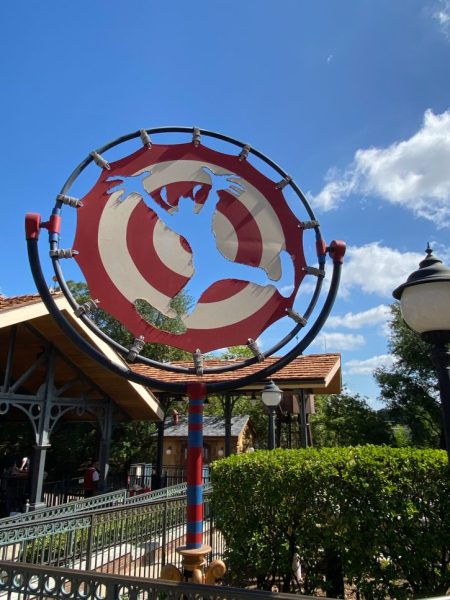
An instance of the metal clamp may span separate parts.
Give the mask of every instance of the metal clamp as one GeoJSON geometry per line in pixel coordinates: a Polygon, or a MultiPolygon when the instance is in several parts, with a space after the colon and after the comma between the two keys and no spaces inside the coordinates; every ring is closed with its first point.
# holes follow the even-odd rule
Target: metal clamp
{"type": "Polygon", "coordinates": [[[145,129],[141,130],[140,131],[140,138],[142,142],[143,146],[144,146],[150,149],[152,146],[151,138],[145,129]]]}
{"type": "Polygon", "coordinates": [[[286,311],[287,315],[293,320],[297,323],[303,326],[307,325],[307,319],[298,314],[296,311],[290,308],[287,308],[286,311]]]}
{"type": "Polygon", "coordinates": [[[319,221],[315,220],[310,220],[312,221],[303,221],[299,223],[299,228],[303,229],[301,230],[311,229],[315,228],[319,226],[319,221]]]}
{"type": "Polygon", "coordinates": [[[78,317],[86,313],[90,313],[98,308],[97,305],[100,301],[98,300],[89,299],[89,300],[80,305],[75,311],[75,315],[78,317]]]}
{"type": "Polygon", "coordinates": [[[314,275],[321,278],[325,277],[325,270],[310,266],[306,267],[302,270],[308,274],[314,275]]]}
{"type": "Polygon", "coordinates": [[[280,189],[280,190],[284,189],[292,180],[292,177],[288,176],[287,176],[275,185],[276,189],[280,189]]]}
{"type": "Polygon", "coordinates": [[[90,154],[92,157],[95,163],[100,167],[107,170],[111,170],[111,167],[108,161],[104,159],[101,155],[94,151],[93,150],[90,154]]]}
{"type": "Polygon", "coordinates": [[[126,357],[129,362],[134,362],[137,356],[142,350],[144,348],[145,342],[144,337],[142,336],[138,336],[140,337],[134,339],[131,347],[126,357]]]}
{"type": "Polygon", "coordinates": [[[197,375],[203,375],[203,355],[200,350],[201,349],[195,349],[197,350],[193,353],[193,357],[194,367],[197,375]]]}
{"type": "Polygon", "coordinates": [[[58,194],[56,198],[57,201],[69,206],[76,208],[82,207],[83,206],[82,202],[78,199],[74,197],[63,194],[58,194]]]}
{"type": "Polygon", "coordinates": [[[250,337],[247,341],[247,345],[259,362],[261,362],[265,360],[265,358],[260,349],[256,341],[251,338],[250,337]]]}
{"type": "Polygon", "coordinates": [[[193,130],[193,134],[192,141],[195,147],[197,147],[200,145],[201,141],[201,136],[200,129],[198,128],[194,128],[193,130]]]}
{"type": "Polygon", "coordinates": [[[72,249],[56,249],[54,250],[50,250],[49,254],[51,258],[66,259],[71,258],[74,256],[79,254],[80,253],[76,250],[72,249]]]}
{"type": "Polygon", "coordinates": [[[245,145],[242,149],[238,157],[240,162],[241,161],[245,160],[248,158],[251,148],[249,145],[245,145]]]}

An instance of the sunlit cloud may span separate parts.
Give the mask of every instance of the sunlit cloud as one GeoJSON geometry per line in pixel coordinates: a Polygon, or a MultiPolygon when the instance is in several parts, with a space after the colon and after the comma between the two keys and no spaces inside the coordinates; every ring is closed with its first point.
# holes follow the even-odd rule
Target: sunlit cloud
{"type": "Polygon", "coordinates": [[[311,347],[320,347],[321,351],[326,352],[351,351],[359,349],[365,345],[365,340],[363,336],[359,334],[350,334],[334,332],[323,332],[317,336],[317,337],[311,345],[311,347]]]}
{"type": "Polygon", "coordinates": [[[384,367],[388,367],[392,365],[394,361],[393,355],[386,354],[375,356],[368,359],[357,360],[357,359],[344,361],[344,374],[351,375],[371,375],[377,368],[384,367]]]}
{"type": "Polygon", "coordinates": [[[316,208],[325,211],[336,209],[346,197],[356,193],[375,197],[413,212],[417,216],[431,221],[441,228],[450,226],[450,143],[450,111],[446,111],[441,114],[434,114],[431,110],[427,110],[424,115],[422,127],[408,139],[396,142],[385,148],[370,148],[356,150],[353,161],[344,172],[337,172],[334,168],[327,174],[325,187],[310,200],[316,208]]]}
{"type": "Polygon", "coordinates": [[[391,313],[388,305],[383,304],[364,311],[356,313],[349,312],[340,316],[332,316],[327,319],[327,328],[337,328],[341,327],[349,329],[360,329],[364,327],[382,324],[386,322],[389,318],[391,313]]]}
{"type": "Polygon", "coordinates": [[[446,37],[450,39],[450,0],[437,0],[436,7],[433,13],[433,16],[437,22],[439,26],[441,31],[446,37]]]}
{"type": "Polygon", "coordinates": [[[355,288],[369,294],[373,294],[392,299],[392,291],[405,280],[410,273],[418,268],[419,262],[425,257],[425,253],[411,252],[402,252],[389,247],[383,246],[378,242],[374,242],[361,246],[350,246],[347,251],[344,264],[340,294],[346,296],[355,288]]]}

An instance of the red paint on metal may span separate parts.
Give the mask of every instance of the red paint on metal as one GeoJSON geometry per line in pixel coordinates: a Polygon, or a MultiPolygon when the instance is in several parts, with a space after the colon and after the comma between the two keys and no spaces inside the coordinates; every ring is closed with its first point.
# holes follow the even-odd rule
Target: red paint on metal
{"type": "Polygon", "coordinates": [[[205,399],[207,392],[207,388],[204,382],[196,381],[198,382],[192,382],[187,384],[187,391],[189,399],[196,400],[205,399]]]}
{"type": "Polygon", "coordinates": [[[217,210],[224,215],[232,225],[235,231],[239,232],[238,237],[238,248],[234,262],[251,266],[258,267],[261,261],[263,249],[263,242],[259,228],[253,216],[241,202],[236,201],[236,197],[224,190],[218,191],[219,201],[217,204],[217,210]]]}
{"type": "Polygon", "coordinates": [[[182,182],[170,183],[162,187],[155,190],[150,194],[157,204],[166,210],[178,208],[179,200],[183,197],[192,199],[197,204],[204,205],[212,186],[201,182],[195,182],[189,181],[187,182],[182,182]],[[165,190],[167,202],[163,199],[162,194],[163,189],[165,190]],[[200,186],[199,190],[194,193],[194,189],[200,186]]]}
{"type": "Polygon", "coordinates": [[[330,245],[329,252],[334,264],[343,264],[343,258],[345,254],[346,250],[346,243],[341,240],[333,240],[330,245]]]}
{"type": "Polygon", "coordinates": [[[218,302],[231,297],[237,294],[248,286],[248,282],[234,279],[226,279],[226,285],[221,281],[215,282],[201,295],[202,303],[218,302]]]}
{"type": "MultiPolygon", "coordinates": [[[[127,245],[131,258],[141,274],[148,282],[160,292],[166,296],[173,297],[188,283],[189,279],[179,274],[175,273],[162,262],[153,243],[146,244],[145,249],[142,246],[142,240],[151,240],[158,220],[156,213],[141,201],[133,211],[128,223],[127,232],[127,245]]],[[[189,244],[185,241],[190,252],[189,244]]]]}
{"type": "Polygon", "coordinates": [[[317,254],[318,256],[322,256],[326,255],[327,251],[327,247],[326,242],[322,239],[316,242],[316,248],[317,254]]]}
{"type": "Polygon", "coordinates": [[[25,228],[26,240],[36,240],[39,238],[41,218],[39,213],[27,213],[25,219],[25,228]]]}
{"type": "MultiPolygon", "coordinates": [[[[136,336],[143,336],[146,342],[167,344],[192,352],[199,347],[205,352],[221,347],[242,344],[248,338],[256,339],[267,327],[286,315],[286,308],[292,308],[293,302],[305,273],[306,264],[302,246],[302,232],[299,228],[299,221],[290,209],[280,190],[274,188],[274,182],[258,171],[247,161],[239,161],[237,156],[223,154],[201,145],[195,148],[191,143],[168,146],[164,145],[141,149],[131,155],[111,164],[111,171],[102,170],[98,182],[82,200],[83,206],[77,210],[77,231],[73,246],[80,252],[75,258],[86,278],[93,297],[98,298],[103,309],[114,316],[136,336]],[[276,292],[262,308],[240,321],[223,327],[199,329],[189,328],[183,333],[175,334],[160,330],[143,319],[135,309],[134,302],[126,298],[111,280],[101,260],[97,241],[99,224],[102,212],[110,196],[108,192],[112,186],[109,177],[128,177],[139,171],[151,170],[152,164],[183,159],[198,161],[217,165],[246,180],[261,193],[277,215],[282,228],[286,251],[291,255],[294,265],[294,284],[292,294],[287,298],[276,292]]],[[[239,259],[245,264],[256,265],[261,254],[261,232],[257,231],[255,244],[250,245],[250,238],[255,232],[256,222],[251,218],[237,216],[239,202],[234,197],[234,203],[223,199],[233,195],[222,192],[216,208],[227,218],[236,221],[239,259]]],[[[132,215],[127,231],[127,241],[139,270],[151,282],[155,281],[152,270],[155,263],[145,255],[155,251],[148,246],[153,243],[143,223],[139,228],[139,236],[133,234],[139,222],[139,213],[132,215]]],[[[166,210],[176,205],[180,191],[186,192],[198,204],[204,203],[208,196],[209,186],[190,181],[165,186],[167,194],[166,210]]],[[[242,288],[242,283],[234,279],[223,279],[206,289],[198,302],[211,303],[214,296],[228,298],[242,288]]],[[[158,284],[170,292],[183,283],[183,277],[170,271],[170,276],[158,276],[158,284]]],[[[181,246],[186,247],[187,241],[179,237],[181,246]]]]}
{"type": "Polygon", "coordinates": [[[186,469],[186,480],[188,485],[201,485],[202,483],[203,448],[190,447],[188,449],[188,453],[186,469]]]}
{"type": "Polygon", "coordinates": [[[194,548],[201,547],[203,542],[203,532],[199,533],[188,533],[186,537],[187,545],[187,547],[192,548],[194,548]]]}
{"type": "Polygon", "coordinates": [[[203,504],[198,504],[200,505],[191,505],[187,507],[187,520],[190,522],[195,522],[202,521],[203,519],[203,504]]]}

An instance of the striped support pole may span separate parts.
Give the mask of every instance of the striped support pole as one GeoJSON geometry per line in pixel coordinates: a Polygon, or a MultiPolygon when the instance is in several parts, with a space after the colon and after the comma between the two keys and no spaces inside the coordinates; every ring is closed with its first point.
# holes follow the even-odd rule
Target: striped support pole
{"type": "Polygon", "coordinates": [[[199,382],[187,384],[187,389],[189,401],[188,416],[188,439],[187,462],[187,525],[186,550],[200,549],[203,544],[203,479],[202,475],[203,457],[203,407],[206,394],[206,385],[199,382]]]}

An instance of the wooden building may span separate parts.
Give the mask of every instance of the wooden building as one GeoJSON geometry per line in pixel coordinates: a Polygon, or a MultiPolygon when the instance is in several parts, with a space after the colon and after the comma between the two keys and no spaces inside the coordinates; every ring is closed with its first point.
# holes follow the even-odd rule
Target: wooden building
{"type": "MultiPolygon", "coordinates": [[[[185,464],[187,455],[188,421],[186,416],[176,417],[165,422],[163,448],[164,462],[165,466],[177,466],[185,464]]],[[[225,421],[223,417],[205,416],[203,424],[203,435],[204,439],[203,450],[203,461],[205,465],[225,456],[225,421]]],[[[255,431],[249,416],[233,416],[231,420],[231,454],[239,454],[254,448],[255,436],[255,431]]]]}

